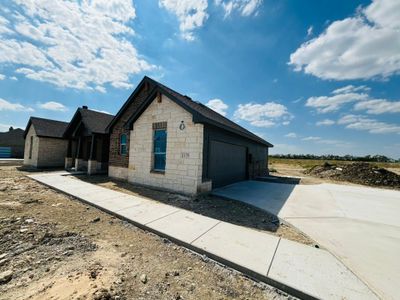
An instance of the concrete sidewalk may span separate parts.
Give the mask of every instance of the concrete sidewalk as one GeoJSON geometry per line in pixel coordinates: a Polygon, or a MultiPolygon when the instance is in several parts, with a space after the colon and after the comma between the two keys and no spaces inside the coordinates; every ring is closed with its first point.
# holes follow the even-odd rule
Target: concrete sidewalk
{"type": "Polygon", "coordinates": [[[75,197],[83,201],[126,220],[142,228],[156,233],[195,251],[238,270],[250,276],[277,287],[289,293],[302,298],[341,299],[377,299],[376,295],[360,280],[329,252],[294,242],[263,232],[227,223],[145,198],[114,191],[65,176],[66,172],[34,174],[29,177],[57,190],[75,197]]]}

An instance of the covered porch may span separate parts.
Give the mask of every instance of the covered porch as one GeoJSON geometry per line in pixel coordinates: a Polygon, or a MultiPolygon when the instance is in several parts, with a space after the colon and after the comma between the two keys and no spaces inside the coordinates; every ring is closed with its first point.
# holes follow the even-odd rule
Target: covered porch
{"type": "Polygon", "coordinates": [[[95,134],[87,136],[80,136],[69,139],[68,146],[67,155],[65,159],[65,169],[73,169],[77,171],[87,171],[88,174],[106,173],[108,169],[108,158],[109,140],[107,135],[95,134]]]}
{"type": "Polygon", "coordinates": [[[77,110],[63,136],[68,139],[67,155],[65,158],[65,169],[77,171],[85,171],[90,175],[100,173],[107,173],[108,169],[109,153],[109,135],[105,129],[114,116],[91,110],[89,110],[85,105],[77,110]]]}

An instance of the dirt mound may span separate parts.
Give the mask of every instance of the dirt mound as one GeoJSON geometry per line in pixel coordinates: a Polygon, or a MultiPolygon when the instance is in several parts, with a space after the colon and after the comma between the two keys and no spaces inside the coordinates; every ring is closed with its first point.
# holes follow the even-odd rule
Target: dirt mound
{"type": "Polygon", "coordinates": [[[328,178],[343,181],[372,186],[380,186],[400,189],[400,175],[382,168],[380,168],[368,163],[356,163],[336,165],[334,164],[330,164],[326,162],[322,165],[313,167],[305,171],[306,174],[322,178],[328,178]]]}

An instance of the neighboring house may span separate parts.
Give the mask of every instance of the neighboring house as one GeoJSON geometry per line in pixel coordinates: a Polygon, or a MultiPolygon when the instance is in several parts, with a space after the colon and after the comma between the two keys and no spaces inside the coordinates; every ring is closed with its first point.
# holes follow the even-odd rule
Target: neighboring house
{"type": "Polygon", "coordinates": [[[14,129],[10,127],[8,132],[0,132],[0,158],[23,158],[24,152],[24,143],[25,145],[24,136],[24,130],[20,129],[21,128],[14,129]]]}
{"type": "Polygon", "coordinates": [[[24,135],[25,140],[24,165],[39,168],[61,167],[64,165],[64,161],[67,151],[67,140],[63,139],[63,135],[68,123],[59,121],[34,117],[31,117],[28,122],[24,135]]]}
{"type": "Polygon", "coordinates": [[[88,174],[107,172],[108,168],[109,144],[109,136],[106,130],[107,126],[115,116],[108,114],[92,110],[89,110],[87,106],[83,106],[82,108],[78,108],[64,133],[64,137],[68,140],[68,148],[65,158],[65,169],[75,168],[75,170],[83,170],[88,172],[88,174]]]}
{"type": "Polygon", "coordinates": [[[110,135],[109,176],[130,181],[129,182],[191,194],[208,191],[213,188],[221,186],[267,174],[268,149],[271,144],[202,104],[180,94],[145,76],[138,86],[117,114],[108,127],[110,135]]]}

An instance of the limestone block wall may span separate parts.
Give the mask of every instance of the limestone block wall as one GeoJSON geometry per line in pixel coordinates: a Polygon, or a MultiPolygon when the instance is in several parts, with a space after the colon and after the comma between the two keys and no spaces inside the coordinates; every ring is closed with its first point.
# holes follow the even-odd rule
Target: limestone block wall
{"type": "Polygon", "coordinates": [[[135,183],[172,190],[188,194],[196,194],[200,188],[202,183],[203,137],[203,125],[192,123],[192,115],[163,94],[161,104],[155,99],[136,121],[130,134],[128,181],[135,183]],[[167,122],[167,141],[166,164],[165,173],[157,173],[152,171],[153,167],[153,124],[159,122],[167,122]],[[185,127],[183,130],[179,128],[183,120],[185,127]]]}
{"type": "Polygon", "coordinates": [[[127,180],[128,178],[128,168],[124,167],[120,167],[114,166],[109,165],[108,170],[108,176],[114,178],[122,180],[127,180]]]}
{"type": "Polygon", "coordinates": [[[63,139],[53,138],[39,137],[39,147],[38,162],[37,167],[63,167],[65,163],[65,158],[67,154],[68,141],[63,139]]]}
{"type": "Polygon", "coordinates": [[[36,135],[36,133],[32,125],[30,127],[26,136],[25,141],[24,156],[24,160],[23,164],[29,166],[37,167],[38,165],[39,142],[39,138],[36,135]],[[31,136],[32,138],[32,154],[30,159],[29,153],[30,155],[31,140],[31,136]]]}

